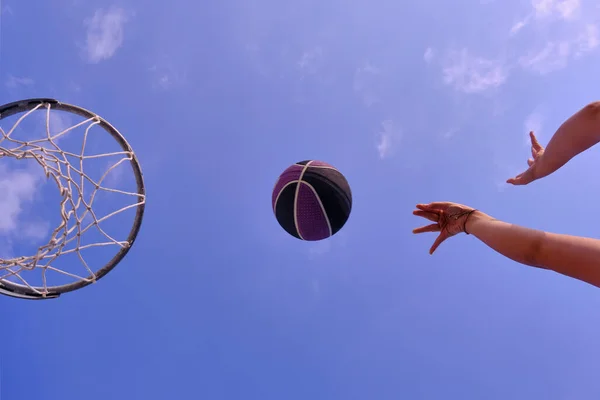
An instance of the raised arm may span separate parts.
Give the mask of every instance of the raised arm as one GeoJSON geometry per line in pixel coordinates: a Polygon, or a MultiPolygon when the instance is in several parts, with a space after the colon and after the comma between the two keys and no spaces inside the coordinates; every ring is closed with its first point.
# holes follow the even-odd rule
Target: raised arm
{"type": "Polygon", "coordinates": [[[465,225],[466,231],[479,239],[497,252],[517,262],[527,265],[551,270],[596,286],[600,288],[600,240],[582,237],[550,233],[518,226],[497,220],[479,211],[475,211],[468,218],[465,225]]]}
{"type": "Polygon", "coordinates": [[[529,161],[530,166],[528,170],[514,178],[510,179],[506,182],[518,185],[524,185],[553,173],[577,155],[600,142],[600,101],[588,104],[563,123],[555,133],[545,149],[540,146],[532,132],[532,153],[534,158],[529,161]]]}
{"type": "Polygon", "coordinates": [[[429,232],[440,232],[430,250],[432,255],[440,245],[449,238],[463,232],[473,235],[493,249],[504,256],[522,264],[555,271],[564,275],[581,280],[600,288],[600,240],[545,232],[526,228],[497,220],[486,214],[464,205],[451,202],[436,202],[427,204],[418,204],[412,214],[424,218],[434,223],[414,229],[412,233],[419,234],[429,232]]]}

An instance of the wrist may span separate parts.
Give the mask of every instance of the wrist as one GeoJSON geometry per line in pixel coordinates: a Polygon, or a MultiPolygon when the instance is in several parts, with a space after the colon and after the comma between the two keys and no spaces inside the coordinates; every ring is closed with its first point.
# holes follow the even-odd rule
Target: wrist
{"type": "Polygon", "coordinates": [[[547,159],[543,154],[537,158],[534,165],[533,171],[533,179],[536,180],[544,177],[548,175],[554,171],[550,171],[550,168],[547,161],[547,159]]]}
{"type": "Polygon", "coordinates": [[[543,178],[553,173],[569,161],[568,159],[563,160],[558,157],[553,157],[551,160],[544,152],[536,161],[534,165],[534,172],[533,170],[534,180],[543,178]]]}
{"type": "Polygon", "coordinates": [[[467,234],[476,234],[477,228],[483,222],[493,219],[488,215],[478,210],[474,210],[468,217],[465,224],[465,230],[467,234]]]}

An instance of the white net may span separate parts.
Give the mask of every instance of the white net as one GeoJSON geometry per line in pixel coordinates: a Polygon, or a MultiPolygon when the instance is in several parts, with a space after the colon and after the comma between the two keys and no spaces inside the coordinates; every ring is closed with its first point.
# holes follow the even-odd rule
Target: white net
{"type": "MultiPolygon", "coordinates": [[[[31,240],[22,240],[18,246],[10,246],[0,258],[0,285],[16,288],[18,292],[44,297],[50,293],[59,293],[74,290],[94,282],[108,272],[124,257],[136,236],[140,225],[145,197],[141,173],[134,154],[124,138],[105,121],[91,113],[74,112],[64,108],[57,110],[55,104],[41,102],[34,107],[15,114],[10,118],[1,118],[3,125],[10,124],[4,129],[0,126],[0,160],[19,161],[20,169],[6,167],[5,171],[31,174],[34,190],[41,188],[41,194],[29,196],[29,203],[39,202],[37,207],[31,206],[47,228],[41,230],[38,222],[28,237],[25,227],[18,236],[14,232],[28,224],[15,218],[4,224],[0,219],[0,233],[6,233],[4,241],[11,243],[16,238],[45,238],[42,245],[31,246],[31,240]],[[43,195],[46,180],[53,184],[53,193],[43,195]],[[18,256],[11,254],[19,250],[29,250],[30,255],[18,256]],[[32,161],[37,165],[37,176],[33,171],[32,161]],[[26,164],[20,160],[30,160],[26,164]]],[[[0,190],[18,194],[17,183],[5,185],[0,180],[0,190]]],[[[18,212],[22,215],[22,206],[20,202],[18,212]]]]}

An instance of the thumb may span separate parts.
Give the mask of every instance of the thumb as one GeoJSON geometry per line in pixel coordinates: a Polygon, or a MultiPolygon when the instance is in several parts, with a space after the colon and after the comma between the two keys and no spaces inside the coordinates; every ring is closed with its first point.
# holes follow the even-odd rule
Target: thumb
{"type": "Polygon", "coordinates": [[[438,236],[433,244],[430,249],[429,253],[432,255],[442,242],[443,243],[448,237],[446,231],[442,231],[438,236]]]}
{"type": "Polygon", "coordinates": [[[520,174],[513,178],[509,178],[506,182],[506,183],[516,185],[522,185],[522,174],[520,174]]]}
{"type": "Polygon", "coordinates": [[[508,179],[506,182],[507,183],[515,185],[526,185],[532,181],[530,172],[529,168],[528,170],[523,173],[520,174],[513,178],[508,179]]]}
{"type": "Polygon", "coordinates": [[[542,147],[539,143],[533,131],[530,132],[530,136],[532,147],[532,149],[538,151],[542,149],[542,147]]]}

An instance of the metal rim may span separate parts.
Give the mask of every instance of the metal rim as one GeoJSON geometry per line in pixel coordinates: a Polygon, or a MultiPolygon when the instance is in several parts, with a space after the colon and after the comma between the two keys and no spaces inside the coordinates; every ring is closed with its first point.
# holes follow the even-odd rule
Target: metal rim
{"type": "Polygon", "coordinates": [[[145,189],[142,171],[136,155],[127,141],[121,133],[107,121],[98,115],[83,108],[48,98],[34,98],[13,102],[0,106],[0,120],[16,114],[29,111],[41,104],[48,104],[52,109],[69,112],[85,118],[95,118],[99,121],[99,125],[107,131],[119,144],[124,151],[131,152],[132,156],[131,164],[136,180],[138,199],[141,203],[137,206],[135,218],[127,239],[130,245],[120,249],[110,261],[95,273],[95,281],[91,274],[84,280],[64,285],[44,288],[47,292],[43,294],[37,293],[25,285],[0,280],[0,294],[23,299],[42,299],[57,298],[62,294],[83,288],[99,280],[114,268],[126,255],[134,244],[140,229],[145,209],[145,189]]]}

